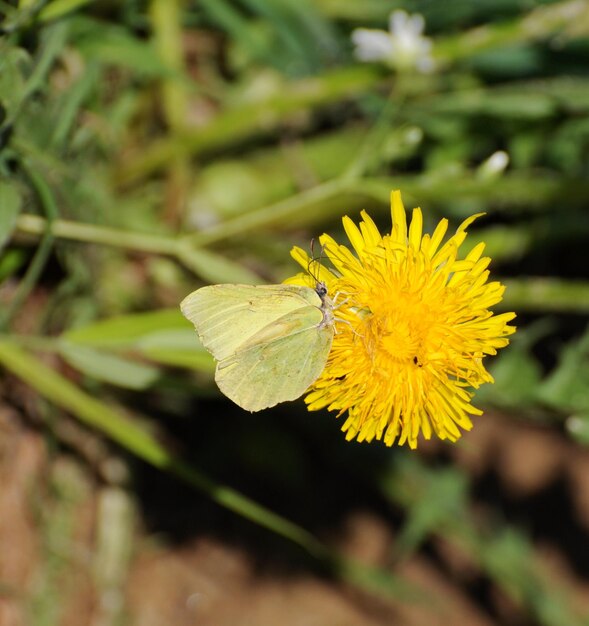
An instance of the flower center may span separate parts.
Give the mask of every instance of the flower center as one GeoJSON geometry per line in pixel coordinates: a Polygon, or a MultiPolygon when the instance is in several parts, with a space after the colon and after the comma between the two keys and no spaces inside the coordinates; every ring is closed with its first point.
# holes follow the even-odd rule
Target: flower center
{"type": "Polygon", "coordinates": [[[375,354],[379,354],[386,359],[393,359],[398,362],[422,363],[428,351],[432,326],[436,322],[432,317],[432,312],[416,294],[403,294],[393,300],[388,300],[380,311],[373,311],[374,315],[367,321],[370,327],[369,332],[375,354]]]}
{"type": "Polygon", "coordinates": [[[402,316],[393,314],[385,319],[379,331],[380,343],[380,348],[387,352],[388,356],[401,361],[411,360],[416,355],[419,348],[420,341],[406,316],[402,316]]]}

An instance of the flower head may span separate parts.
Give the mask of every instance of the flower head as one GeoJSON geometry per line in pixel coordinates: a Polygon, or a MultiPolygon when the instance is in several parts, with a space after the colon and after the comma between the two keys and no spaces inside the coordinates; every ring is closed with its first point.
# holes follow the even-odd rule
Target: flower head
{"type": "Polygon", "coordinates": [[[389,31],[359,28],[352,31],[352,40],[356,47],[354,52],[358,59],[366,62],[381,61],[398,70],[403,71],[416,69],[422,72],[431,72],[434,68],[434,62],[431,56],[432,41],[423,35],[425,24],[423,16],[419,14],[410,15],[400,9],[391,13],[389,19],[389,31]]]}
{"type": "MultiPolygon", "coordinates": [[[[320,239],[323,250],[334,269],[319,266],[315,276],[300,274],[286,282],[314,285],[316,280],[324,281],[335,304],[336,328],[331,351],[324,371],[312,386],[305,399],[310,411],[326,408],[348,416],[342,427],[348,440],[356,438],[360,441],[383,440],[387,445],[407,443],[415,449],[420,432],[428,440],[433,433],[441,439],[458,440],[462,430],[470,430],[473,425],[469,416],[483,413],[471,404],[472,390],[487,382],[494,382],[483,363],[485,358],[508,344],[507,336],[516,330],[507,323],[515,317],[514,313],[493,314],[489,309],[503,298],[504,286],[497,282],[488,282],[490,258],[482,256],[484,243],[477,244],[463,258],[459,258],[459,249],[466,237],[466,229],[479,215],[472,216],[461,224],[455,233],[442,245],[448,225],[447,219],[440,221],[432,235],[422,233],[422,212],[415,208],[408,228],[400,192],[394,191],[391,196],[393,226],[391,234],[381,235],[371,218],[364,211],[358,228],[347,215],[342,223],[356,254],[324,234],[320,239]]],[[[292,257],[306,269],[311,267],[311,260],[301,248],[293,248],[292,257]]]]}

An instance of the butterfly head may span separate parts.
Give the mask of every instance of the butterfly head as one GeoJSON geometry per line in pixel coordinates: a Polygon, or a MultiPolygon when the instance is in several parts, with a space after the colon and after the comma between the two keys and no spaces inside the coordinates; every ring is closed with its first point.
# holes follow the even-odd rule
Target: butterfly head
{"type": "Polygon", "coordinates": [[[325,282],[321,281],[317,281],[316,283],[315,290],[316,292],[323,302],[325,301],[325,297],[327,296],[328,292],[325,282]]]}

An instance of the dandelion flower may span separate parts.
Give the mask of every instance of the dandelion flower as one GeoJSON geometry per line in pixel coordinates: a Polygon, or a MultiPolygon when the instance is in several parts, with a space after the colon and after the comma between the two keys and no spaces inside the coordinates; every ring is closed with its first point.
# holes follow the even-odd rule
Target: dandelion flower
{"type": "Polygon", "coordinates": [[[410,15],[404,11],[398,10],[391,13],[389,19],[389,31],[362,28],[356,29],[352,32],[352,41],[356,47],[354,51],[356,57],[360,60],[366,62],[380,61],[399,71],[417,70],[424,73],[431,72],[434,68],[434,62],[431,56],[432,41],[423,35],[425,24],[423,16],[419,14],[410,15]]]}
{"type": "MultiPolygon", "coordinates": [[[[286,282],[313,285],[315,278],[324,281],[335,303],[336,331],[325,369],[309,390],[305,399],[309,410],[327,409],[347,416],[342,427],[347,439],[362,441],[383,440],[390,447],[394,442],[416,448],[420,432],[427,440],[433,435],[453,442],[461,437],[461,431],[473,428],[470,416],[483,413],[471,404],[472,390],[493,379],[484,367],[484,359],[509,343],[508,336],[516,330],[507,324],[515,317],[514,313],[493,314],[490,308],[501,301],[505,287],[498,282],[488,282],[490,258],[482,256],[484,243],[477,244],[463,258],[459,258],[459,249],[466,237],[466,229],[480,214],[465,220],[448,240],[442,244],[448,225],[447,219],[440,221],[432,235],[422,233],[422,212],[416,207],[408,227],[400,192],[391,193],[393,227],[390,234],[382,235],[366,212],[358,226],[347,216],[343,218],[343,225],[355,253],[324,234],[320,239],[323,251],[334,269],[319,266],[314,278],[303,272],[286,282]]],[[[294,248],[291,255],[307,271],[312,261],[302,249],[294,248]]]]}

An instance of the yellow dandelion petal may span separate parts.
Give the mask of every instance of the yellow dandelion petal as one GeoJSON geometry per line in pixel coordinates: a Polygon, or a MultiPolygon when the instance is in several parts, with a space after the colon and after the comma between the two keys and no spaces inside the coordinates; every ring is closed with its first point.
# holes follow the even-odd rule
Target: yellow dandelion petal
{"type": "MultiPolygon", "coordinates": [[[[477,244],[465,255],[458,254],[469,226],[481,213],[464,220],[453,235],[443,242],[448,226],[448,220],[441,220],[431,235],[422,233],[423,219],[421,209],[414,209],[409,227],[399,191],[391,193],[392,230],[383,236],[365,211],[358,226],[347,216],[342,221],[355,253],[325,234],[319,239],[334,271],[320,269],[320,278],[326,282],[330,295],[340,298],[335,307],[336,329],[326,367],[304,398],[310,411],[325,409],[347,416],[342,427],[347,440],[367,441],[382,440],[387,445],[395,444],[416,448],[420,437],[455,441],[472,428],[471,417],[482,414],[472,403],[473,390],[493,380],[485,367],[485,358],[508,344],[515,327],[509,325],[516,313],[493,314],[490,308],[502,300],[504,286],[496,281],[488,282],[490,258],[483,256],[484,243],[477,244]]],[[[308,274],[310,257],[298,247],[291,254],[308,274]]],[[[289,281],[308,284],[308,277],[298,275],[289,281]]]]}
{"type": "Polygon", "coordinates": [[[480,242],[472,248],[470,252],[466,256],[467,259],[473,261],[477,261],[480,259],[483,252],[486,246],[485,242],[480,242]]]}
{"type": "Polygon", "coordinates": [[[407,227],[405,209],[401,197],[400,191],[395,190],[391,192],[392,231],[391,235],[394,241],[404,244],[406,243],[407,233],[407,227]]]}
{"type": "Polygon", "coordinates": [[[296,245],[291,251],[291,257],[298,263],[303,267],[308,266],[309,262],[310,262],[310,258],[306,251],[296,245]]]}
{"type": "Polygon", "coordinates": [[[364,238],[360,230],[348,216],[345,216],[342,220],[343,226],[347,236],[356,252],[358,255],[362,255],[365,245],[364,238]]]}
{"type": "Polygon", "coordinates": [[[378,245],[382,242],[382,237],[376,225],[370,216],[365,211],[361,211],[362,220],[360,224],[361,232],[367,247],[372,248],[378,245]]]}
{"type": "Polygon", "coordinates": [[[463,221],[460,225],[457,230],[457,234],[465,232],[468,227],[477,219],[485,215],[485,214],[486,213],[482,212],[473,215],[463,221]]]}
{"type": "Polygon", "coordinates": [[[357,258],[344,246],[338,245],[332,238],[327,235],[322,235],[320,238],[320,242],[325,253],[333,265],[337,272],[341,274],[345,272],[355,271],[360,271],[360,266],[357,258]]]}
{"type": "Polygon", "coordinates": [[[327,268],[320,264],[320,260],[311,258],[301,247],[294,246],[291,251],[291,257],[305,269],[305,271],[287,279],[283,282],[286,284],[295,284],[313,287],[313,289],[316,285],[317,281],[322,281],[329,287],[331,283],[335,278],[334,274],[327,268]]]}
{"type": "Polygon", "coordinates": [[[431,259],[435,254],[446,233],[448,226],[448,220],[445,218],[439,222],[430,239],[427,234],[422,241],[422,251],[431,259]]]}
{"type": "Polygon", "coordinates": [[[413,209],[412,218],[409,230],[409,244],[416,252],[420,250],[422,235],[423,219],[422,214],[420,208],[413,209]]]}

